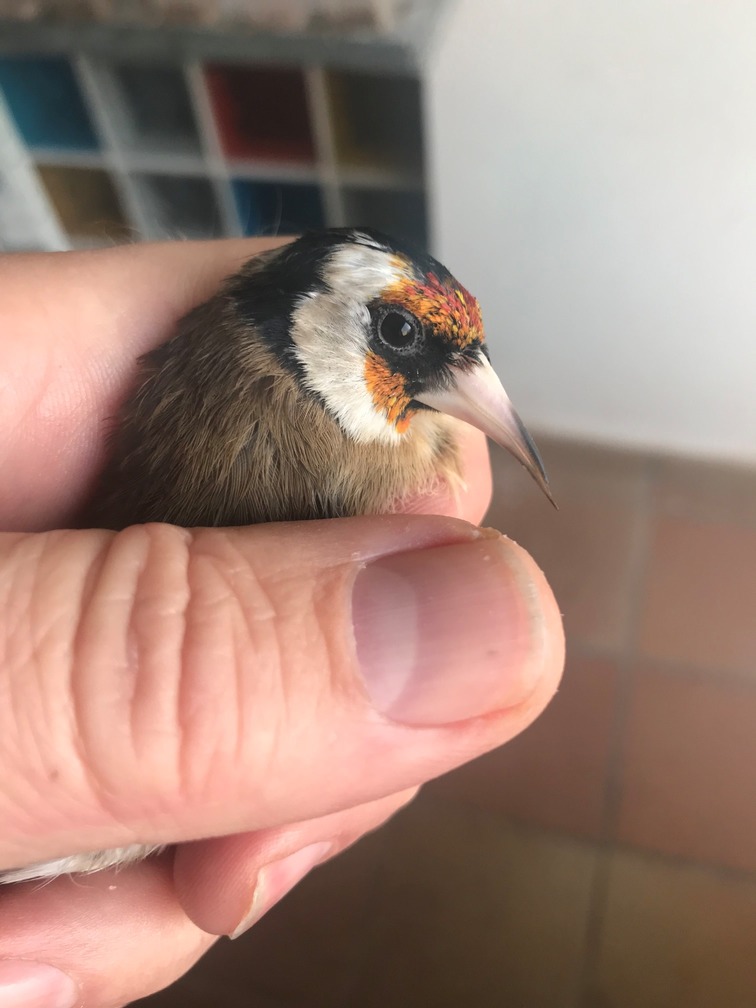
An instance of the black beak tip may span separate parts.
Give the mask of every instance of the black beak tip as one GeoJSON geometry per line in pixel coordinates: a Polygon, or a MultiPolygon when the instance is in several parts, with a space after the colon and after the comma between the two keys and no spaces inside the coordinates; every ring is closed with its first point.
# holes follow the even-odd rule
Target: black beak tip
{"type": "Polygon", "coordinates": [[[558,511],[560,510],[558,505],[552,493],[548,483],[544,491],[549,501],[555,510],[558,511]]]}
{"type": "Polygon", "coordinates": [[[532,476],[537,484],[556,511],[559,511],[559,508],[554,497],[547,477],[544,469],[541,464],[537,470],[530,470],[532,476]]]}
{"type": "Polygon", "coordinates": [[[516,422],[523,442],[527,447],[527,451],[533,466],[526,466],[534,479],[554,508],[557,512],[559,508],[553,496],[543,462],[535,442],[519,416],[515,413],[516,422]]]}

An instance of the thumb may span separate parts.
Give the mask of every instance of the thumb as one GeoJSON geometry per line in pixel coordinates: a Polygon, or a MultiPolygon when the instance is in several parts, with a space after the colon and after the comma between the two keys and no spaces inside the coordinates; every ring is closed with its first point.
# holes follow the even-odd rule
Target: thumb
{"type": "Polygon", "coordinates": [[[232,529],[184,530],[164,525],[136,526],[117,534],[95,531],[0,536],[0,732],[4,753],[0,798],[0,867],[15,867],[46,858],[138,842],[164,843],[265,828],[328,814],[412,787],[510,738],[532,720],[552,696],[563,664],[563,637],[554,598],[533,561],[509,540],[450,518],[395,516],[232,529]]]}

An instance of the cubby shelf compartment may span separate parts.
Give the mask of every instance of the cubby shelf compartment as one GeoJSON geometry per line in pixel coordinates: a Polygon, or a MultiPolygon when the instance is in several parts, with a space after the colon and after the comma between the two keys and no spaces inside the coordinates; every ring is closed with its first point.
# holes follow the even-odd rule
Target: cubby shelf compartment
{"type": "Polygon", "coordinates": [[[123,115],[122,143],[131,150],[155,152],[168,150],[173,154],[201,154],[200,140],[182,70],[179,66],[123,63],[112,67],[113,82],[121,99],[120,105],[123,115]]]}
{"type": "Polygon", "coordinates": [[[343,193],[344,211],[347,225],[361,225],[370,226],[394,236],[405,239],[421,249],[427,248],[428,241],[424,194],[416,191],[396,191],[355,188],[346,188],[343,193]]]}
{"type": "Polygon", "coordinates": [[[383,77],[352,72],[330,71],[327,77],[338,165],[348,168],[381,168],[402,178],[418,179],[422,174],[423,156],[420,86],[416,78],[400,77],[383,77]]]}
{"type": "Polygon", "coordinates": [[[206,178],[163,174],[135,173],[130,180],[149,224],[151,238],[208,238],[222,236],[223,230],[212,186],[206,178]]]}
{"type": "Polygon", "coordinates": [[[39,165],[37,171],[44,187],[63,227],[74,240],[92,240],[96,243],[122,240],[128,236],[129,230],[110,176],[103,170],[97,169],[52,165],[39,165]]]}
{"type": "Polygon", "coordinates": [[[0,87],[21,136],[29,147],[62,148],[83,151],[97,151],[98,141],[72,68],[67,58],[0,57],[0,87]]]}
{"type": "Polygon", "coordinates": [[[205,72],[218,127],[221,145],[226,156],[232,159],[263,160],[314,164],[315,156],[304,77],[299,70],[210,65],[205,72]]]}
{"type": "Polygon", "coordinates": [[[189,57],[168,49],[163,58],[129,51],[83,53],[75,42],[64,56],[0,58],[0,101],[4,94],[12,111],[3,118],[12,141],[4,150],[18,150],[37,196],[38,218],[25,245],[5,201],[4,217],[14,237],[4,247],[68,247],[122,239],[203,238],[245,234],[290,234],[322,226],[369,225],[427,246],[424,191],[420,84],[414,76],[381,75],[368,67],[346,70],[307,62],[284,66],[232,62],[237,56],[189,57]]]}
{"type": "Polygon", "coordinates": [[[325,224],[321,192],[318,186],[307,184],[294,184],[236,178],[232,184],[242,232],[247,235],[274,234],[289,234],[309,228],[320,228],[325,224]]]}

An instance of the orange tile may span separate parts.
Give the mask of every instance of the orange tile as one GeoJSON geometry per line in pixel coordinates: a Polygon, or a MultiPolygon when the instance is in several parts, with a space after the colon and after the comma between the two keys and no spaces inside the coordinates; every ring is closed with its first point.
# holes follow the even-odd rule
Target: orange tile
{"type": "Polygon", "coordinates": [[[661,459],[653,461],[654,484],[653,501],[658,511],[667,515],[746,526],[756,528],[756,469],[746,467],[685,459],[661,459]]]}
{"type": "Polygon", "coordinates": [[[582,966],[586,921],[596,855],[589,845],[552,837],[537,830],[514,827],[491,813],[421,797],[388,825],[375,934],[358,983],[348,1004],[365,1008],[461,1008],[500,1008],[504,1005],[544,1008],[575,1004],[582,966]]]}
{"type": "Polygon", "coordinates": [[[756,690],[748,685],[644,669],[638,673],[630,703],[623,750],[622,795],[617,828],[618,838],[624,842],[700,861],[756,871],[756,690]]]}
{"type": "Polygon", "coordinates": [[[756,885],[752,881],[723,877],[705,869],[622,853],[613,853],[596,973],[586,1005],[592,1008],[745,1008],[756,1003],[756,885]]]}
{"type": "Polygon", "coordinates": [[[598,838],[602,831],[609,754],[614,720],[617,689],[617,672],[613,663],[605,659],[570,657],[560,690],[542,716],[528,729],[510,743],[446,775],[427,787],[433,794],[497,810],[515,818],[586,837],[598,838]]]}
{"type": "Polygon", "coordinates": [[[640,647],[644,655],[756,678],[756,530],[728,524],[695,521],[683,518],[659,517],[654,524],[649,567],[640,630],[640,647]]]}
{"type": "Polygon", "coordinates": [[[644,464],[639,457],[546,441],[542,445],[545,462],[560,510],[555,513],[518,465],[500,450],[492,451],[495,494],[486,522],[505,532],[530,551],[548,576],[564,615],[568,640],[616,651],[626,641],[630,611],[628,600],[633,580],[634,562],[645,528],[647,485],[644,464]]]}

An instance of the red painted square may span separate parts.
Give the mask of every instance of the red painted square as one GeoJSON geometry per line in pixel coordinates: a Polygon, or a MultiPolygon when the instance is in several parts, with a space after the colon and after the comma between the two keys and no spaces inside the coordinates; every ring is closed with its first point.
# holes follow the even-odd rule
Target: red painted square
{"type": "Polygon", "coordinates": [[[231,158],[288,161],[312,163],[315,157],[308,112],[304,78],[299,71],[273,68],[255,69],[226,66],[208,66],[205,72],[224,153],[231,158]]]}

